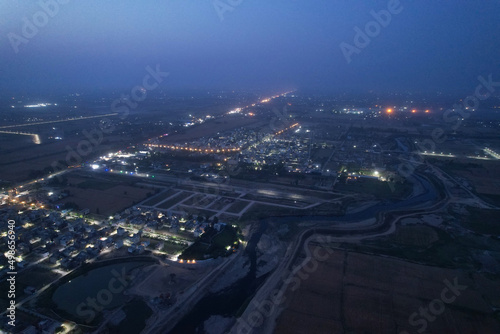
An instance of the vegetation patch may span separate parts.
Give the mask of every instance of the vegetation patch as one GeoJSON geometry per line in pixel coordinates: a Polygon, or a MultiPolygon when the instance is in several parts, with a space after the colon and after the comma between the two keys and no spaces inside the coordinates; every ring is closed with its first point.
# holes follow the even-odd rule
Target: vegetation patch
{"type": "Polygon", "coordinates": [[[239,242],[239,234],[238,229],[228,225],[226,225],[220,232],[211,227],[208,227],[198,240],[181,254],[179,258],[188,260],[192,259],[199,260],[210,258],[215,258],[221,256],[226,256],[231,254],[238,248],[239,242]]]}

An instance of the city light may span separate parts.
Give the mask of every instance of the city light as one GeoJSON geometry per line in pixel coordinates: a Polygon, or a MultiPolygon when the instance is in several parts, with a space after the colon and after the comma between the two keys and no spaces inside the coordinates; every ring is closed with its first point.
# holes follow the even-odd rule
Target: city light
{"type": "Polygon", "coordinates": [[[184,151],[194,152],[205,153],[223,153],[238,152],[242,149],[238,148],[197,148],[181,146],[168,145],[154,144],[147,144],[148,147],[155,148],[161,148],[173,150],[184,151]]]}

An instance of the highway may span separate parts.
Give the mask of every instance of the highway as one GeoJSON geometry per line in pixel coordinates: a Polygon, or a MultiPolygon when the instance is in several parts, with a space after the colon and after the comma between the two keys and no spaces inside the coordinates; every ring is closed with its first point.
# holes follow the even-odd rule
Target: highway
{"type": "Polygon", "coordinates": [[[85,116],[70,118],[65,119],[61,120],[43,121],[39,122],[33,122],[21,124],[12,125],[0,126],[0,129],[13,128],[20,127],[24,127],[38,125],[57,123],[66,122],[76,121],[90,119],[96,118],[109,117],[118,115],[118,113],[112,113],[108,114],[105,114],[93,116],[85,116]]]}

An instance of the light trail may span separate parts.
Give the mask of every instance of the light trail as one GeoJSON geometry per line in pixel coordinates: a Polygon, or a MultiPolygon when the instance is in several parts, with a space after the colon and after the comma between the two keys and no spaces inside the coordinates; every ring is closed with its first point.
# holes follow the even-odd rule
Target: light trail
{"type": "Polygon", "coordinates": [[[286,131],[287,131],[296,127],[299,126],[299,123],[296,123],[287,128],[281,130],[275,133],[275,135],[279,135],[285,132],[286,131]]]}

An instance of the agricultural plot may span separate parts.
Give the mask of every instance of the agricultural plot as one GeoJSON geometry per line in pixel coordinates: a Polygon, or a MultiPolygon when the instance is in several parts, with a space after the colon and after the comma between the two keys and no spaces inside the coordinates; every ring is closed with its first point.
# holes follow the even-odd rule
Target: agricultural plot
{"type": "Polygon", "coordinates": [[[60,202],[61,205],[70,202],[77,204],[80,209],[88,208],[90,213],[104,215],[112,215],[140,202],[149,196],[152,190],[135,186],[123,185],[119,185],[104,189],[88,189],[80,188],[76,186],[67,188],[71,195],[60,202]]]}
{"type": "MultiPolygon", "coordinates": [[[[496,320],[492,309],[489,305],[489,298],[500,298],[500,288],[493,280],[478,274],[470,276],[462,271],[421,265],[378,256],[335,250],[325,261],[317,262],[316,270],[308,272],[306,279],[300,279],[300,285],[292,284],[286,292],[285,309],[278,318],[275,333],[388,333],[415,332],[422,327],[409,322],[409,317],[423,307],[429,308],[430,303],[441,298],[442,292],[447,286],[445,280],[452,282],[456,281],[463,287],[450,303],[444,303],[444,310],[434,317],[432,322],[427,322],[427,332],[454,333],[457,325],[466,333],[474,332],[483,333],[500,333],[500,323],[496,320]]],[[[310,246],[310,251],[321,251],[317,254],[325,254],[325,249],[315,249],[322,246],[310,246]]],[[[425,319],[419,315],[416,319],[425,319]]],[[[453,293],[448,289],[447,294],[453,293]]]]}
{"type": "Polygon", "coordinates": [[[429,227],[422,225],[418,225],[416,226],[402,226],[398,227],[395,233],[391,236],[391,240],[396,243],[404,245],[422,247],[427,247],[439,240],[439,237],[435,230],[429,227]]]}

